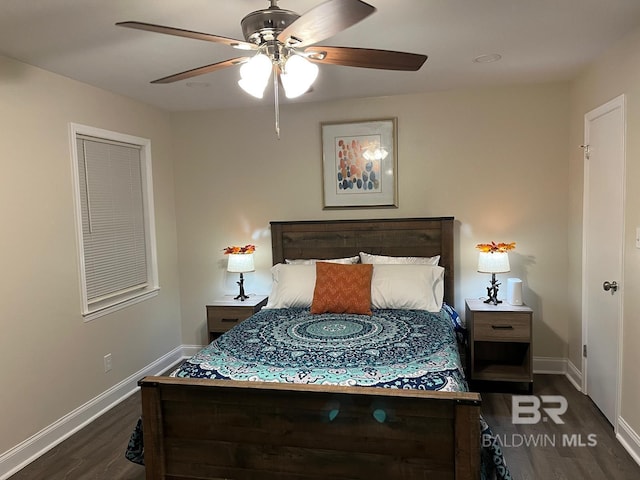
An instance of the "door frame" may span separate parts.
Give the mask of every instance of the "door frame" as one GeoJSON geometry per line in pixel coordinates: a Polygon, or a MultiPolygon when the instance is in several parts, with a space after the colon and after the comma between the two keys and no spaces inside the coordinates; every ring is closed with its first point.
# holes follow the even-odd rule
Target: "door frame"
{"type": "MultiPolygon", "coordinates": [[[[626,209],[626,142],[627,135],[626,98],[625,94],[621,94],[602,105],[584,114],[584,146],[589,146],[589,122],[594,119],[616,109],[621,109],[623,120],[623,141],[622,148],[623,162],[621,183],[623,216],[619,263],[621,277],[618,292],[618,305],[619,311],[617,345],[618,358],[616,360],[616,388],[614,433],[618,433],[618,421],[621,408],[621,380],[623,348],[624,314],[624,261],[626,229],[625,215],[626,209]]],[[[588,311],[586,274],[587,270],[587,234],[589,202],[589,164],[585,153],[583,164],[583,211],[581,292],[582,296],[582,340],[581,351],[588,343],[588,311]]],[[[587,374],[588,364],[588,350],[586,358],[582,350],[581,354],[582,364],[582,392],[588,396],[587,374]]]]}

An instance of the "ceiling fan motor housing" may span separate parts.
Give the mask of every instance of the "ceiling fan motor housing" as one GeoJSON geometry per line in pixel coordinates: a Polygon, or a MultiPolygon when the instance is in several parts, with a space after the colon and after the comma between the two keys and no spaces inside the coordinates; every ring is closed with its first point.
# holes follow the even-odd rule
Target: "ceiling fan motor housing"
{"type": "Polygon", "coordinates": [[[245,41],[260,45],[266,42],[276,40],[277,35],[301,16],[292,11],[276,8],[270,8],[251,12],[242,19],[241,25],[245,41]]]}

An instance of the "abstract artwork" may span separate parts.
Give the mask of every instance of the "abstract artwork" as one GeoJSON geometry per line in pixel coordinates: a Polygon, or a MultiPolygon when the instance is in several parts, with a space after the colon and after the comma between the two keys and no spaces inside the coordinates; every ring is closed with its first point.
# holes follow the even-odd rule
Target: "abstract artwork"
{"type": "Polygon", "coordinates": [[[396,143],[397,118],[376,120],[343,123],[322,123],[323,158],[324,208],[367,207],[397,207],[397,185],[396,170],[397,166],[396,143]]]}

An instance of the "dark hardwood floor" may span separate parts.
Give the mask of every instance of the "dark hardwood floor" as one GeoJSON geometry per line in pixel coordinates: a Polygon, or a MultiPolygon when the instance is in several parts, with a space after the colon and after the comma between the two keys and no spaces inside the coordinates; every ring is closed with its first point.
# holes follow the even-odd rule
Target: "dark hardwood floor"
{"type": "Polygon", "coordinates": [[[130,435],[141,412],[139,392],[134,394],[102,416],[12,476],[8,480],[56,480],[60,479],[75,480],[145,480],[144,467],[125,460],[124,454],[130,435]]]}
{"type": "MultiPolygon", "coordinates": [[[[511,393],[483,393],[483,414],[502,444],[505,457],[514,479],[557,480],[640,480],[640,468],[615,439],[612,427],[589,399],[577,391],[564,376],[553,375],[535,375],[534,395],[563,395],[568,401],[568,410],[562,417],[566,424],[558,425],[550,421],[529,425],[513,425],[511,415],[511,393]],[[562,446],[563,434],[577,442],[580,434],[582,446],[562,446]],[[513,446],[528,439],[530,446],[513,446]],[[596,440],[596,446],[588,446],[589,438],[596,440]],[[587,437],[590,433],[596,437],[587,437]]],[[[144,468],[125,460],[124,452],[131,432],[140,413],[140,394],[136,393],[104,415],[11,477],[10,480],[56,480],[60,479],[79,480],[144,480],[144,468]]]]}
{"type": "MultiPolygon", "coordinates": [[[[567,411],[561,417],[565,424],[557,424],[549,418],[536,424],[512,424],[512,394],[482,392],[482,410],[484,417],[500,440],[506,461],[514,479],[525,480],[640,480],[640,467],[615,438],[613,428],[592,401],[577,390],[563,375],[535,375],[533,394],[537,396],[544,395],[562,395],[569,401],[567,411]]],[[[527,394],[516,390],[515,394],[527,394]]]]}

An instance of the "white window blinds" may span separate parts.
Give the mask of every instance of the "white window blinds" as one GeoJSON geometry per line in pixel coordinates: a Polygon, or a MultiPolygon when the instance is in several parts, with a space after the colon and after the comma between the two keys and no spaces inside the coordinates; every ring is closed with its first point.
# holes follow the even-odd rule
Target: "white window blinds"
{"type": "Polygon", "coordinates": [[[159,292],[154,212],[151,148],[150,140],[143,138],[93,127],[70,123],[72,170],[74,181],[74,191],[82,313],[84,320],[88,321],[153,297],[159,292]]]}
{"type": "Polygon", "coordinates": [[[139,147],[90,139],[78,135],[78,171],[80,182],[80,201],[82,212],[82,228],[87,296],[88,303],[104,300],[137,289],[147,287],[147,267],[141,161],[139,147]]]}
{"type": "Polygon", "coordinates": [[[86,299],[89,307],[93,304],[124,295],[128,292],[145,289],[148,285],[147,233],[145,227],[143,176],[140,147],[77,135],[77,157],[83,246],[86,299]]]}

